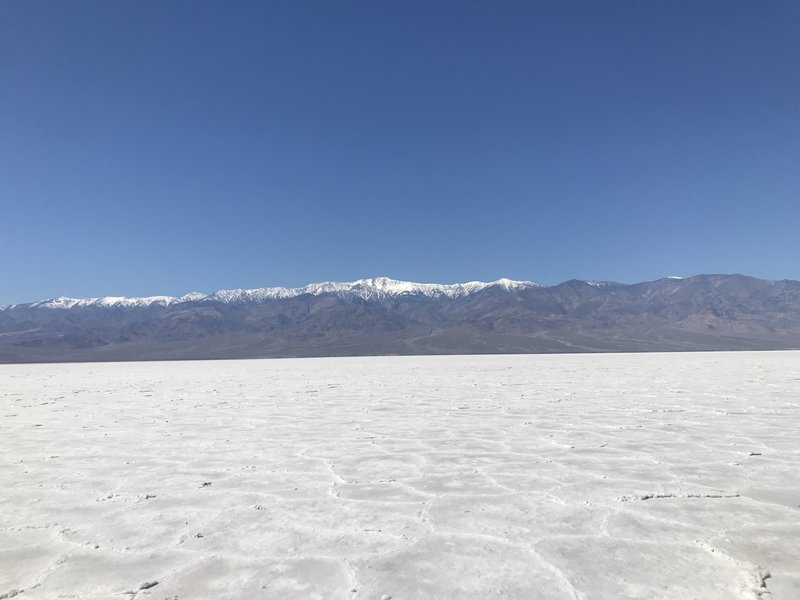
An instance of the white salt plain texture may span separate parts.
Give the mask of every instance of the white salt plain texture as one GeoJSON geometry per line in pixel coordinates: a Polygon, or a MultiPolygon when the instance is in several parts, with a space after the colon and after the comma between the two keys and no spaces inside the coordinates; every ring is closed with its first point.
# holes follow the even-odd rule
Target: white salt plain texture
{"type": "Polygon", "coordinates": [[[0,597],[41,598],[268,599],[607,599],[660,598],[691,599],[800,598],[800,352],[367,358],[0,366],[0,597]]]}

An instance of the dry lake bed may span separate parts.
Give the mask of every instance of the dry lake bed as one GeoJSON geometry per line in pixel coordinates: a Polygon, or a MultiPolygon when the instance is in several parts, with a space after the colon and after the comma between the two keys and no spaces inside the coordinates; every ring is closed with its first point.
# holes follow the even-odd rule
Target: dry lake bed
{"type": "Polygon", "coordinates": [[[468,599],[800,599],[800,352],[406,357],[0,366],[0,598],[271,599],[377,600],[468,599]]]}

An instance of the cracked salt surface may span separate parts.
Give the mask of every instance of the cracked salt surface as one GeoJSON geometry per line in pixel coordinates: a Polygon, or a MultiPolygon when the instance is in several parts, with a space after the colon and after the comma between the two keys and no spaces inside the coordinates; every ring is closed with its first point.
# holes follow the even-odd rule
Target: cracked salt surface
{"type": "Polygon", "coordinates": [[[243,598],[391,600],[516,598],[591,599],[676,598],[797,600],[800,591],[800,352],[691,354],[421,357],[0,366],[0,598],[243,598]]]}

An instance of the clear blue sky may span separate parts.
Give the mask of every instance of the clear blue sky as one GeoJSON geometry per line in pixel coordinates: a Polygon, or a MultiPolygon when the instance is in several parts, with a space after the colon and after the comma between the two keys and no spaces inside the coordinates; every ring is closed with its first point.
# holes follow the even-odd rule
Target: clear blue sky
{"type": "Polygon", "coordinates": [[[574,277],[628,282],[708,272],[738,272],[770,278],[800,278],[800,7],[799,1],[551,2],[318,2],[5,1],[0,6],[0,304],[54,296],[139,295],[307,283],[382,275],[404,279],[447,282],[508,277],[553,284],[574,277]]]}

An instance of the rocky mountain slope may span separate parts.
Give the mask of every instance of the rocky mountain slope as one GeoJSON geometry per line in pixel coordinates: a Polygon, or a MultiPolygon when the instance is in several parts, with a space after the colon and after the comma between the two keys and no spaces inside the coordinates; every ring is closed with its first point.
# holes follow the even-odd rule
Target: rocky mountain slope
{"type": "Polygon", "coordinates": [[[298,288],[269,288],[219,291],[213,294],[192,293],[181,297],[54,299],[0,308],[0,362],[131,360],[403,354],[720,350],[800,348],[800,281],[768,281],[740,275],[701,275],[633,284],[571,280],[552,287],[505,279],[449,285],[412,283],[380,278],[344,283],[327,282],[298,288]]]}

